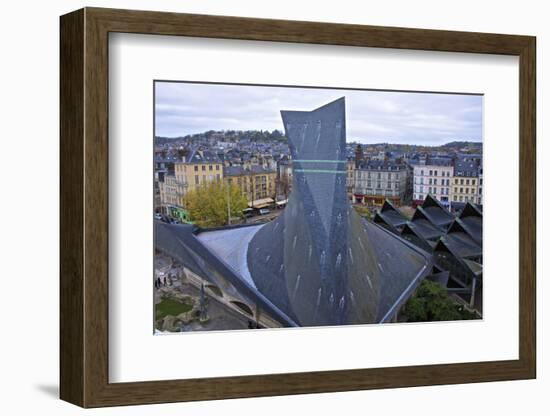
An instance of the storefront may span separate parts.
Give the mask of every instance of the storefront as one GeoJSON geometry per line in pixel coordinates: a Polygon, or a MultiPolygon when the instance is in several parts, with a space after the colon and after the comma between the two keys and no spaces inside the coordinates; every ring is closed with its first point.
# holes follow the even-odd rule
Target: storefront
{"type": "Polygon", "coordinates": [[[191,223],[190,217],[188,211],[185,210],[185,209],[173,206],[168,206],[167,209],[167,214],[171,217],[178,220],[183,223],[191,223]]]}

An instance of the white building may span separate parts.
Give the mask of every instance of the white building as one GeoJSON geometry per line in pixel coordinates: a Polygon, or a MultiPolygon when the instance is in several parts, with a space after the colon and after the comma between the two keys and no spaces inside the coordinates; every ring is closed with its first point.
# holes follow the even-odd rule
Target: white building
{"type": "Polygon", "coordinates": [[[451,198],[451,180],[453,176],[453,164],[449,161],[448,163],[442,162],[438,164],[415,165],[413,171],[413,199],[416,204],[421,204],[428,194],[434,197],[445,206],[449,206],[451,198]]]}

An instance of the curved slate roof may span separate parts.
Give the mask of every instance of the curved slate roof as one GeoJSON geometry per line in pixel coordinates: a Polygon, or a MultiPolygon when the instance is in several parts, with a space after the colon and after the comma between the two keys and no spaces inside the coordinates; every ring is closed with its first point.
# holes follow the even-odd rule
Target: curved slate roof
{"type": "Polygon", "coordinates": [[[264,312],[283,324],[289,326],[298,325],[245,279],[234,271],[232,267],[198,239],[196,235],[200,230],[195,226],[186,224],[182,225],[168,224],[155,220],[155,248],[175,259],[196,274],[204,278],[232,296],[246,300],[261,307],[264,312]]]}

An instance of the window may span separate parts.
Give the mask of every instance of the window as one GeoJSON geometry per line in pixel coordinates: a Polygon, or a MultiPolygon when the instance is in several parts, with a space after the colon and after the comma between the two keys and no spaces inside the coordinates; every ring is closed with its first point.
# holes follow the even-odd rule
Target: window
{"type": "Polygon", "coordinates": [[[213,165],[209,165],[209,171],[212,171],[213,169],[213,165]]]}
{"type": "Polygon", "coordinates": [[[457,199],[457,196],[455,196],[457,195],[453,196],[453,201],[455,201],[456,203],[457,199]]]}
{"type": "Polygon", "coordinates": [[[462,188],[460,188],[460,193],[464,193],[464,189],[462,188]]]}
{"type": "Polygon", "coordinates": [[[202,171],[206,171],[206,165],[202,165],[202,171]]]}
{"type": "Polygon", "coordinates": [[[433,175],[433,171],[431,169],[429,172],[429,176],[432,176],[433,175]]]}
{"type": "Polygon", "coordinates": [[[472,185],[475,185],[476,183],[475,179],[472,179],[472,185]]]}
{"type": "Polygon", "coordinates": [[[459,198],[460,202],[463,202],[463,196],[460,196],[459,198]]]}
{"type": "Polygon", "coordinates": [[[424,172],[422,169],[420,172],[421,177],[422,176],[424,176],[424,172]]]}
{"type": "Polygon", "coordinates": [[[455,179],[454,183],[457,184],[458,184],[458,179],[455,179]]]}
{"type": "Polygon", "coordinates": [[[433,184],[436,185],[437,185],[437,179],[434,179],[433,184]]]}
{"type": "Polygon", "coordinates": [[[436,169],[434,172],[434,176],[438,176],[438,172],[436,169]]]}
{"type": "Polygon", "coordinates": [[[466,185],[470,185],[470,180],[468,179],[466,179],[466,185]]]}
{"type": "Polygon", "coordinates": [[[432,185],[432,178],[429,178],[429,185],[432,185]]]}
{"type": "Polygon", "coordinates": [[[194,167],[194,171],[197,172],[198,171],[198,167],[196,164],[194,167]]]}
{"type": "Polygon", "coordinates": [[[460,179],[460,185],[464,185],[464,179],[460,179]]]}
{"type": "Polygon", "coordinates": [[[216,165],[216,170],[219,171],[220,169],[220,165],[216,165]]]}

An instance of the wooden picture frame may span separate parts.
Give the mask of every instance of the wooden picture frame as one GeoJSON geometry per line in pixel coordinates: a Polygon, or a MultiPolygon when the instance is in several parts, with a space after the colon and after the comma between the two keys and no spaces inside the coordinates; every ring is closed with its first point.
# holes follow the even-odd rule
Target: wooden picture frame
{"type": "Polygon", "coordinates": [[[524,36],[306,22],[92,8],[86,8],[61,16],[60,62],[61,68],[60,112],[61,167],[60,320],[60,395],[62,399],[83,407],[91,407],[344,391],[536,378],[536,274],[536,153],[535,148],[536,108],[535,85],[536,41],[534,37],[524,36]],[[519,56],[520,183],[519,300],[519,359],[515,360],[298,373],[123,383],[109,383],[108,370],[108,36],[110,32],[305,43],[490,54],[519,56]]]}

